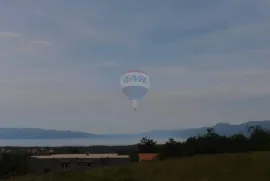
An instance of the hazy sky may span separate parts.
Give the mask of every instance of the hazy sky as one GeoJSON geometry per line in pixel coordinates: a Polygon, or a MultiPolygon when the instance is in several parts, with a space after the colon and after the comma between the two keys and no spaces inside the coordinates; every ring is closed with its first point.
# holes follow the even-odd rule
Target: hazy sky
{"type": "Polygon", "coordinates": [[[139,132],[157,129],[172,129],[213,125],[218,122],[239,123],[252,120],[261,120],[270,119],[270,0],[133,0],[0,0],[0,127],[30,127],[51,129],[88,131],[94,133],[139,132]],[[120,90],[120,73],[133,68],[146,71],[151,79],[151,88],[136,112],[132,110],[132,105],[120,90]]]}

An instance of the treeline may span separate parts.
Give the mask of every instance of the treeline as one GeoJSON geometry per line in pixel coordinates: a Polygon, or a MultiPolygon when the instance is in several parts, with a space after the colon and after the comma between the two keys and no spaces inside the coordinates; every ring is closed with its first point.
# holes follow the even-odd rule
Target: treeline
{"type": "Polygon", "coordinates": [[[186,141],[182,142],[178,142],[171,138],[163,145],[157,145],[155,140],[146,137],[142,138],[138,146],[138,152],[145,153],[159,153],[159,158],[162,159],[185,156],[191,156],[199,154],[208,154],[231,153],[235,153],[253,151],[263,151],[270,150],[270,132],[267,130],[259,126],[253,126],[249,127],[249,131],[250,135],[246,136],[243,134],[238,134],[230,136],[222,136],[216,133],[214,129],[212,128],[207,129],[207,133],[204,135],[199,135],[195,137],[189,137],[186,141]]]}
{"type": "Polygon", "coordinates": [[[85,146],[71,146],[51,147],[20,147],[12,146],[0,147],[0,151],[3,150],[13,153],[26,153],[26,152],[35,154],[30,150],[36,150],[35,153],[37,155],[43,155],[47,153],[50,154],[49,151],[54,151],[51,153],[56,154],[82,154],[87,152],[92,153],[114,153],[119,151],[119,149],[122,153],[122,151],[127,152],[137,150],[137,145],[132,145],[112,146],[101,145],[85,146]]]}
{"type": "Polygon", "coordinates": [[[30,154],[22,153],[3,153],[1,154],[0,167],[0,179],[7,178],[11,176],[27,174],[28,172],[28,162],[31,155],[30,154]]]}

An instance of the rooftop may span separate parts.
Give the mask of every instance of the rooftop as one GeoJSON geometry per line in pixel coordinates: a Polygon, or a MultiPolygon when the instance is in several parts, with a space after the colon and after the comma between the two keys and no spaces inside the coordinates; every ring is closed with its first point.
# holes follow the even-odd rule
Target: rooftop
{"type": "Polygon", "coordinates": [[[139,153],[139,157],[140,161],[148,161],[156,159],[158,156],[158,154],[154,153],[139,153]]]}
{"type": "Polygon", "coordinates": [[[111,154],[87,154],[89,155],[85,154],[60,154],[48,155],[36,156],[32,156],[32,158],[44,159],[61,158],[107,158],[105,157],[112,158],[129,158],[129,156],[127,155],[119,155],[115,153],[111,154]]]}

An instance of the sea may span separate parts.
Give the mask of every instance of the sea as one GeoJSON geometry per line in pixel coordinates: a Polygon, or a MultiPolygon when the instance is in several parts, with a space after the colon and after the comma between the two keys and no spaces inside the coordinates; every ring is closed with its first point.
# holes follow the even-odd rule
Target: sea
{"type": "MultiPolygon", "coordinates": [[[[140,139],[124,139],[126,138],[118,139],[100,139],[94,138],[96,139],[86,138],[85,139],[79,138],[75,138],[73,139],[0,139],[0,147],[12,146],[17,147],[15,146],[22,147],[51,147],[72,146],[83,146],[104,145],[113,146],[130,145],[139,143],[140,139]]],[[[162,144],[169,140],[167,139],[169,138],[156,138],[158,139],[153,138],[158,144],[162,144]]],[[[184,139],[178,138],[173,138],[177,141],[184,141],[184,139]]]]}

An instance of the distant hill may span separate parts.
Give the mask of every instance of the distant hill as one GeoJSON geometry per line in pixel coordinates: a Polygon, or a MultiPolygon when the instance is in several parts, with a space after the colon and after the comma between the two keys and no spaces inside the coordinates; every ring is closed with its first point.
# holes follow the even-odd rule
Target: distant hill
{"type": "Polygon", "coordinates": [[[58,138],[60,139],[65,138],[79,138],[96,137],[97,135],[89,133],[80,132],[70,131],[65,131],[51,130],[47,130],[36,128],[0,128],[0,138],[3,139],[48,139],[53,138],[51,139],[58,138]]]}
{"type": "MultiPolygon", "coordinates": [[[[197,136],[197,135],[206,133],[206,129],[210,127],[202,127],[200,128],[183,129],[173,130],[156,130],[143,133],[133,134],[95,134],[82,132],[70,131],[47,130],[43,129],[35,128],[0,128],[0,139],[57,139],[80,138],[94,138],[99,139],[103,138],[110,139],[124,139],[135,138],[139,139],[145,136],[153,138],[169,138],[167,137],[183,138],[184,139],[193,136],[197,136]]],[[[270,119],[265,121],[252,121],[248,122],[238,125],[233,125],[226,123],[219,123],[213,126],[217,133],[221,135],[225,135],[229,136],[234,134],[241,133],[248,135],[248,127],[257,125],[269,130],[270,130],[270,119]]]]}
{"type": "MultiPolygon", "coordinates": [[[[226,123],[219,123],[213,126],[217,134],[229,136],[235,134],[241,133],[247,136],[249,134],[247,129],[251,126],[260,126],[268,130],[270,130],[270,120],[267,120],[263,121],[252,121],[244,123],[238,125],[234,125],[226,123]]],[[[149,131],[146,135],[149,137],[172,137],[187,138],[193,136],[201,135],[206,133],[206,129],[211,127],[203,127],[199,128],[195,128],[178,130],[158,130],[150,132],[149,131]]]]}

